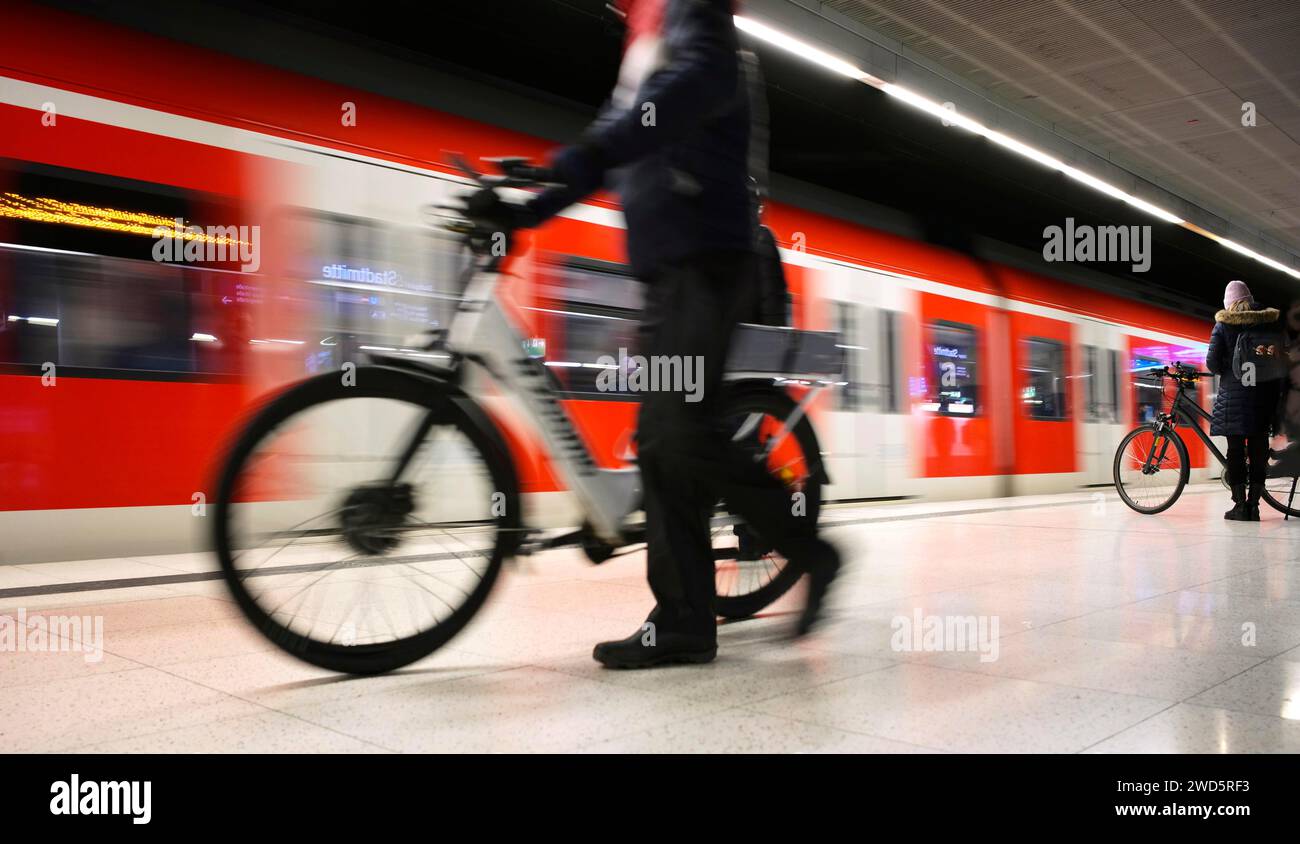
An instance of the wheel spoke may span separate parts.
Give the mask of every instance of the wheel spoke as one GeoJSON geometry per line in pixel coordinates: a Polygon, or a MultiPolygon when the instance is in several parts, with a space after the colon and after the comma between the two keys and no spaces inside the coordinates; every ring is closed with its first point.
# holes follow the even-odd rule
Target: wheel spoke
{"type": "MultiPolygon", "coordinates": [[[[397,483],[391,478],[400,456],[414,440],[412,419],[427,416],[426,405],[387,398],[397,390],[337,390],[330,384],[329,397],[281,410],[274,401],[263,413],[283,416],[261,428],[261,435],[243,448],[227,483],[229,506],[222,508],[223,568],[247,615],[280,645],[311,662],[342,670],[368,670],[353,659],[392,660],[391,667],[422,655],[416,640],[428,641],[426,651],[447,637],[469,619],[465,608],[477,606],[500,568],[506,533],[517,531],[517,522],[489,514],[492,493],[502,487],[466,419],[453,410],[439,417],[397,483]]],[[[391,377],[402,381],[406,376],[372,374],[368,382],[391,377]]]]}

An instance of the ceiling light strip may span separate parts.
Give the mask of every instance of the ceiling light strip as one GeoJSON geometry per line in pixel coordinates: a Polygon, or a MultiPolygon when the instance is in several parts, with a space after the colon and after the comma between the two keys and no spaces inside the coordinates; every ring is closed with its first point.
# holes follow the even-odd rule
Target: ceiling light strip
{"type": "Polygon", "coordinates": [[[1167,222],[1175,224],[1220,243],[1226,247],[1300,280],[1300,271],[1183,219],[1177,215],[1110,184],[1055,157],[989,127],[944,105],[894,83],[889,83],[857,67],[850,62],[765,24],[737,14],[734,19],[738,29],[776,47],[783,49],[835,73],[877,88],[888,95],[941,120],[946,125],[957,126],[1048,168],[1059,171],[1070,178],[1167,222]]]}

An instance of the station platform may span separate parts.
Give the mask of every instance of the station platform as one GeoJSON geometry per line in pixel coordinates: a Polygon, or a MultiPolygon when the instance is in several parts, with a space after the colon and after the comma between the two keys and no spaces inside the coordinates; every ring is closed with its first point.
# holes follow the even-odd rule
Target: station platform
{"type": "Polygon", "coordinates": [[[589,656],[594,642],[632,633],[651,605],[641,552],[592,566],[574,550],[547,551],[510,566],[476,620],[446,647],[409,669],[376,678],[348,678],[312,668],[278,652],[246,624],[202,554],[0,566],[0,614],[29,624],[42,613],[103,618],[102,656],[95,662],[78,650],[0,651],[0,751],[307,752],[1300,752],[1300,523],[1265,509],[1260,523],[1225,522],[1226,492],[1209,485],[1191,488],[1166,514],[1145,517],[1128,510],[1111,491],[1003,500],[830,506],[822,517],[848,562],[824,626],[801,641],[787,638],[803,594],[797,589],[758,618],[721,625],[716,663],[632,672],[603,671],[589,656]]]}

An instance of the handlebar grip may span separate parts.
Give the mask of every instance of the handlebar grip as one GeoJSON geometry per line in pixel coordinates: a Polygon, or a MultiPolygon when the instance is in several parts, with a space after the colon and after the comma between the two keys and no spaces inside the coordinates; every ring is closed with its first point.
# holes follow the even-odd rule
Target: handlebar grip
{"type": "Polygon", "coordinates": [[[548,183],[556,181],[554,174],[549,168],[532,165],[522,164],[510,168],[505,172],[512,177],[538,183],[548,183]]]}

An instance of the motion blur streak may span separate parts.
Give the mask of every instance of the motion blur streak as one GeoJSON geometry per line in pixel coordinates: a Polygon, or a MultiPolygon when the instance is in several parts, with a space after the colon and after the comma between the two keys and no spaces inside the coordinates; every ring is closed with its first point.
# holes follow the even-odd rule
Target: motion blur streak
{"type": "MultiPolygon", "coordinates": [[[[226,438],[252,403],[287,381],[364,362],[368,347],[424,353],[407,338],[445,325],[460,293],[453,285],[460,256],[439,231],[421,224],[421,207],[451,198],[464,184],[444,169],[412,165],[454,148],[470,157],[542,153],[548,144],[536,138],[43,9],[33,9],[0,32],[12,86],[0,87],[0,194],[40,198],[57,213],[0,217],[0,562],[161,553],[194,548],[204,529],[200,513],[226,438]],[[261,227],[263,259],[256,274],[230,262],[158,263],[140,232],[64,222],[69,209],[86,218],[184,220],[208,225],[261,227]],[[209,113],[197,116],[179,94],[216,72],[249,84],[203,88],[209,113]],[[369,119],[353,128],[339,125],[336,104],[363,100],[369,119]],[[66,102],[55,128],[42,125],[45,101],[66,102]],[[31,33],[51,26],[65,36],[30,49],[31,33]],[[166,75],[178,83],[162,91],[142,81],[166,75]],[[115,51],[131,50],[129,71],[115,51]]],[[[829,499],[952,498],[1063,491],[1109,482],[1112,447],[1122,432],[1159,411],[1161,388],[1134,376],[1146,364],[1201,357],[1205,327],[1191,318],[774,202],[766,215],[782,246],[799,328],[840,330],[848,360],[848,384],[818,398],[811,410],[828,453],[829,499]]],[[[602,465],[620,466],[629,453],[636,396],[596,389],[600,359],[634,347],[641,292],[623,265],[621,216],[599,197],[521,239],[504,304],[549,362],[563,384],[563,402],[602,465]]],[[[492,407],[521,468],[522,489],[541,522],[567,523],[573,513],[533,432],[517,428],[503,398],[492,407]]],[[[1195,478],[1206,478],[1206,456],[1190,441],[1195,478]]]]}

